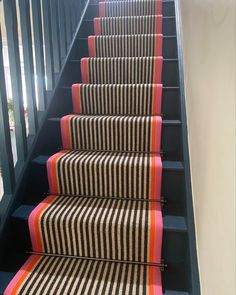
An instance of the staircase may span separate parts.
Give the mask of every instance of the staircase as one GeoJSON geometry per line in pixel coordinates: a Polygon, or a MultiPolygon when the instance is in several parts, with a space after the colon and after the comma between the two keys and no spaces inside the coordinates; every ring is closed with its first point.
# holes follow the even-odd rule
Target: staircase
{"type": "Polygon", "coordinates": [[[8,223],[6,233],[7,246],[0,270],[0,294],[163,294],[168,295],[199,294],[192,209],[188,185],[188,163],[185,157],[187,142],[184,136],[186,127],[179,72],[179,53],[177,49],[175,1],[112,1],[89,4],[82,22],[79,27],[66,63],[59,79],[45,123],[38,137],[36,147],[21,187],[21,197],[8,223]]]}

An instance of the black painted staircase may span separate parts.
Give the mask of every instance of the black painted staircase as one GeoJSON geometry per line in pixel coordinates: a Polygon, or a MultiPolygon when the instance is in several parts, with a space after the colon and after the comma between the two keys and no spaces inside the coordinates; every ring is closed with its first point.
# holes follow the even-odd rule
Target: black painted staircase
{"type": "MultiPolygon", "coordinates": [[[[194,238],[193,217],[189,208],[189,194],[186,173],[187,161],[184,156],[187,146],[187,139],[184,135],[186,126],[184,110],[180,80],[181,72],[179,66],[180,53],[178,49],[178,37],[176,27],[176,10],[174,1],[163,1],[163,62],[162,81],[163,85],[162,106],[162,129],[161,144],[163,172],[162,179],[162,190],[161,194],[164,198],[165,202],[162,208],[163,222],[162,258],[167,266],[162,273],[163,294],[169,295],[192,294],[199,294],[198,279],[194,238]]],[[[46,170],[46,163],[49,157],[60,150],[62,145],[60,130],[60,117],[72,113],[71,85],[75,83],[81,83],[81,70],[80,66],[81,58],[88,56],[88,36],[93,35],[93,18],[99,16],[99,9],[98,4],[91,3],[88,7],[84,18],[78,29],[74,42],[58,82],[50,108],[44,125],[38,137],[35,150],[21,186],[21,194],[9,221],[5,236],[6,246],[0,269],[0,295],[4,292],[5,288],[25,261],[31,248],[31,244],[28,226],[28,218],[33,209],[43,200],[49,191],[46,170]]]]}

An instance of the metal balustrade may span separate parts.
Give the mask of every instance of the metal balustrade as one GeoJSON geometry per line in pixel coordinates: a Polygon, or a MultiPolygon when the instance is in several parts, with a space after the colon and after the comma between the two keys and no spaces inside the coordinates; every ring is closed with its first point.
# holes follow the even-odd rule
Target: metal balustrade
{"type": "Polygon", "coordinates": [[[58,75],[61,70],[70,47],[79,22],[87,2],[87,0],[4,0],[0,1],[2,5],[5,22],[0,24],[0,172],[2,175],[2,182],[4,194],[1,204],[1,210],[4,210],[4,203],[7,203],[13,194],[30,150],[32,142],[37,135],[40,125],[40,121],[50,102],[50,97],[55,85],[58,75]],[[7,91],[7,83],[4,70],[3,41],[1,30],[4,26],[6,33],[6,43],[9,60],[10,78],[11,90],[13,102],[14,123],[14,136],[16,144],[16,155],[13,157],[10,127],[9,122],[9,115],[7,91]],[[24,73],[22,76],[22,69],[24,73]]]}

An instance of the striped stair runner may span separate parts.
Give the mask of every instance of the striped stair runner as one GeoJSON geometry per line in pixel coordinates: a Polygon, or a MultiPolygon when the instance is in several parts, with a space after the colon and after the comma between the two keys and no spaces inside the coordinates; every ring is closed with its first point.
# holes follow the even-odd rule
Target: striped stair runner
{"type": "Polygon", "coordinates": [[[73,109],[75,114],[106,115],[137,115],[135,116],[161,115],[162,91],[162,84],[111,84],[107,85],[103,84],[98,85],[84,84],[73,84],[72,89],[73,109]]]}
{"type": "Polygon", "coordinates": [[[120,57],[116,58],[84,58],[81,60],[82,78],[82,83],[87,84],[146,84],[150,83],[157,84],[161,82],[162,57],[120,57]]]}
{"type": "Polygon", "coordinates": [[[107,35],[99,36],[89,36],[88,40],[89,44],[89,53],[90,57],[145,57],[162,56],[162,44],[163,34],[148,34],[146,35],[125,35],[105,36],[107,35]]]}
{"type": "Polygon", "coordinates": [[[94,18],[94,31],[95,35],[112,35],[147,34],[158,34],[162,32],[162,15],[152,16],[136,16],[106,17],[94,18]]]}
{"type": "Polygon", "coordinates": [[[94,36],[89,36],[88,40],[89,56],[81,60],[82,83],[72,85],[73,114],[64,116],[61,120],[61,133],[63,149],[48,159],[47,168],[50,195],[41,202],[31,213],[28,221],[33,253],[10,283],[4,294],[115,294],[137,294],[162,295],[161,272],[160,268],[163,230],[161,207],[162,160],[160,154],[162,122],[161,114],[162,92],[162,1],[137,1],[109,1],[99,3],[99,17],[94,19],[94,36]]]}
{"type": "Polygon", "coordinates": [[[121,2],[115,1],[110,1],[108,2],[100,2],[99,5],[99,15],[102,17],[107,17],[128,16],[136,16],[155,15],[160,15],[162,12],[162,1],[119,1],[121,2]]]}

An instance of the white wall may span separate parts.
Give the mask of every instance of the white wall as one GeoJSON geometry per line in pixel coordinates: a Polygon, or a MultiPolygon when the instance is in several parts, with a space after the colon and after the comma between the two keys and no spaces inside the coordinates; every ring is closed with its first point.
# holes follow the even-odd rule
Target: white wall
{"type": "Polygon", "coordinates": [[[182,24],[182,33],[184,49],[184,66],[189,137],[191,168],[193,189],[195,217],[197,236],[197,243],[200,271],[202,295],[235,295],[235,178],[235,51],[235,7],[234,0],[180,0],[182,24]]]}

